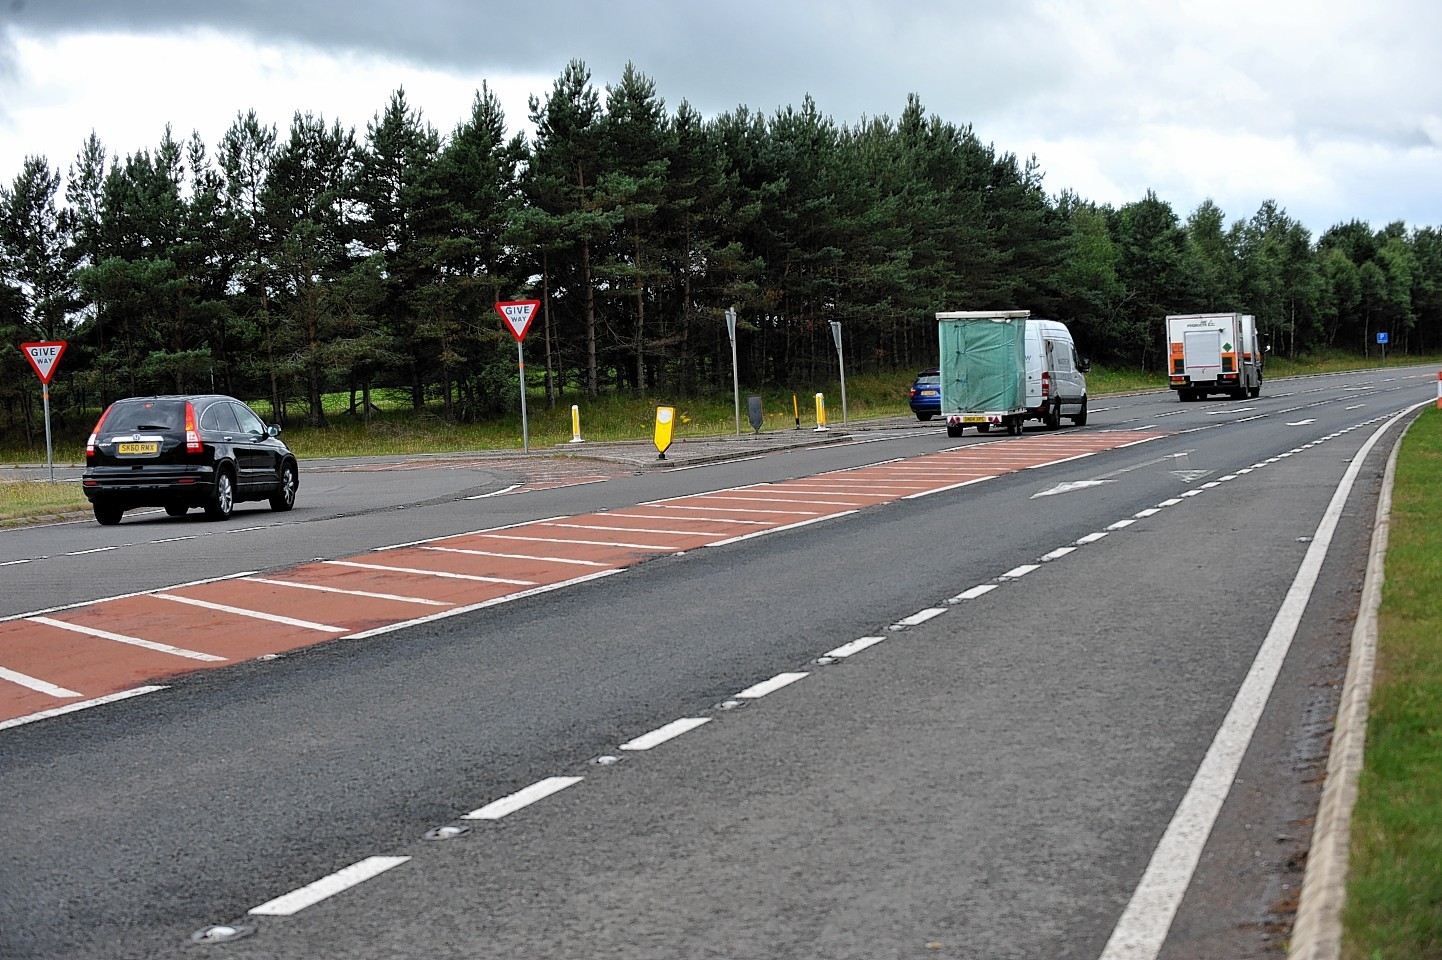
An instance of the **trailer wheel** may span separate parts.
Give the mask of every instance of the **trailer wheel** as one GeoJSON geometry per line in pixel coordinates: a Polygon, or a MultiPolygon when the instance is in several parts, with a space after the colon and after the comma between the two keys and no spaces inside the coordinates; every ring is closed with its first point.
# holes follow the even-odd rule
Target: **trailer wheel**
{"type": "Polygon", "coordinates": [[[988,423],[982,423],[977,425],[976,430],[981,434],[986,434],[990,432],[992,426],[988,423]]]}
{"type": "Polygon", "coordinates": [[[958,425],[948,424],[946,428],[948,437],[953,438],[957,438],[963,436],[963,425],[958,425]]]}

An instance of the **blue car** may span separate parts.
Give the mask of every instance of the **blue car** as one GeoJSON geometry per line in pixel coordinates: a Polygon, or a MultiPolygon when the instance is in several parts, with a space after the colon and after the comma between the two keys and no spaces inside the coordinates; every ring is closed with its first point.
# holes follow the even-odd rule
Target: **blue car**
{"type": "Polygon", "coordinates": [[[920,421],[927,421],[940,413],[940,382],[939,369],[933,368],[920,371],[910,389],[910,408],[920,421]]]}

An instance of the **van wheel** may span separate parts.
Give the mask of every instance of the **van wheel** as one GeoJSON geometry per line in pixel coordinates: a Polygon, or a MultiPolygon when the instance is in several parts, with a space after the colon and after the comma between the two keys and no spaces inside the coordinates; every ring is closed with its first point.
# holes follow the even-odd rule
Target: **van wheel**
{"type": "Polygon", "coordinates": [[[1022,434],[1023,427],[1023,423],[1021,419],[1016,417],[1012,417],[1007,420],[1006,424],[1008,434],[1014,436],[1018,436],[1022,434]]]}
{"type": "Polygon", "coordinates": [[[1087,398],[1084,398],[1079,411],[1076,415],[1071,417],[1075,426],[1085,426],[1087,422],[1087,414],[1088,410],[1087,405],[1087,398]]]}
{"type": "Polygon", "coordinates": [[[1059,400],[1055,404],[1049,407],[1043,417],[1044,425],[1050,429],[1055,429],[1061,427],[1062,418],[1059,400]]]}

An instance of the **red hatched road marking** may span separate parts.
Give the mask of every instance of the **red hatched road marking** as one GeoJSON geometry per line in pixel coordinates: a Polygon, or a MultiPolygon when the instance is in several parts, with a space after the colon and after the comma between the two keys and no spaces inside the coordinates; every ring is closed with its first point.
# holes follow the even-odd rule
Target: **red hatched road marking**
{"type": "Polygon", "coordinates": [[[85,604],[40,617],[0,620],[0,725],[9,726],[44,717],[75,698],[48,695],[44,689],[74,694],[88,701],[136,689],[149,681],[337,639],[395,629],[614,572],[658,555],[683,552],[847,514],[866,507],[948,490],[1001,475],[1153,439],[1164,434],[1099,431],[997,440],[930,455],[786,481],[769,482],[658,501],[602,513],[545,520],[372,551],[358,556],[309,563],[263,577],[246,575],[85,604]]]}

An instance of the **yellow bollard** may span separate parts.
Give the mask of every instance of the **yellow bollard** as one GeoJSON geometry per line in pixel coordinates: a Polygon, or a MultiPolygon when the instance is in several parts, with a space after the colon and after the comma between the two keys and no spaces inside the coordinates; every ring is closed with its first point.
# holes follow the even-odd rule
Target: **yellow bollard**
{"type": "Polygon", "coordinates": [[[795,420],[795,429],[800,430],[799,402],[796,394],[793,394],[793,408],[795,420]]]}
{"type": "Polygon", "coordinates": [[[666,460],[666,451],[671,444],[675,417],[675,408],[667,406],[657,406],[656,411],[654,433],[654,444],[658,450],[658,459],[666,460]]]}
{"type": "Polygon", "coordinates": [[[580,426],[579,409],[578,405],[572,405],[571,412],[573,435],[570,443],[583,443],[584,441],[581,436],[580,431],[580,426]]]}
{"type": "Polygon", "coordinates": [[[816,414],[817,425],[814,432],[823,432],[828,430],[826,423],[826,415],[824,394],[820,392],[815,394],[816,414]]]}

